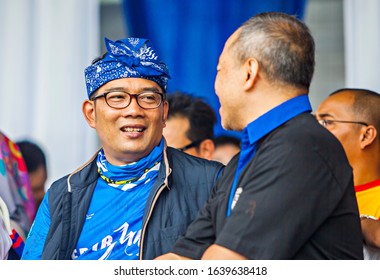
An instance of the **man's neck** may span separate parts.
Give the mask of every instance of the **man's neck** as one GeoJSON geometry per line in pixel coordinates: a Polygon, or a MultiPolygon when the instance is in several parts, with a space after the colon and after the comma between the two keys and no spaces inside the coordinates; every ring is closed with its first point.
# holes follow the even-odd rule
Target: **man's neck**
{"type": "Polygon", "coordinates": [[[375,151],[369,151],[362,155],[356,163],[352,164],[354,180],[354,186],[361,185],[371,182],[380,178],[380,157],[379,150],[377,150],[377,154],[375,151]]]}
{"type": "Polygon", "coordinates": [[[306,90],[304,90],[285,85],[281,86],[275,86],[267,84],[262,84],[258,87],[256,87],[254,91],[248,94],[250,99],[245,103],[247,107],[243,112],[249,113],[245,117],[246,126],[247,125],[264,114],[283,103],[295,97],[308,93],[306,90]],[[254,110],[251,109],[254,107],[254,110]]]}

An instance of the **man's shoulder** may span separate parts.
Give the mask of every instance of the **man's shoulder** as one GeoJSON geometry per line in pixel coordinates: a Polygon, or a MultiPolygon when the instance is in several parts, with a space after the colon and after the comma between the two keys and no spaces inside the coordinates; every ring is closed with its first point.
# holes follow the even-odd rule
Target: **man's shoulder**
{"type": "Polygon", "coordinates": [[[314,158],[316,165],[318,160],[332,166],[340,165],[349,171],[347,167],[349,166],[347,158],[343,148],[338,139],[330,132],[319,124],[311,114],[301,114],[282,125],[261,140],[259,149],[269,155],[275,157],[280,157],[289,159],[294,159],[295,161],[308,158],[314,158]]]}
{"type": "Polygon", "coordinates": [[[179,163],[192,164],[205,166],[209,166],[219,168],[225,166],[221,163],[216,161],[210,160],[205,159],[190,155],[186,153],[179,151],[178,150],[171,147],[167,147],[167,152],[169,160],[170,161],[174,163],[179,163]]]}
{"type": "Polygon", "coordinates": [[[281,139],[278,144],[287,145],[292,145],[297,146],[301,149],[308,149],[312,146],[315,147],[321,145],[324,147],[333,147],[339,149],[341,148],[341,145],[337,139],[326,129],[319,124],[312,115],[305,113],[297,116],[293,118],[287,122],[283,125],[279,127],[268,136],[269,140],[281,139]]]}
{"type": "Polygon", "coordinates": [[[293,136],[295,134],[299,136],[300,135],[307,135],[310,133],[318,132],[326,130],[326,129],[321,126],[311,114],[307,113],[303,113],[291,119],[284,124],[277,128],[276,130],[286,135],[289,135],[289,137],[293,136]]]}
{"type": "Polygon", "coordinates": [[[216,183],[222,172],[224,165],[218,162],[195,157],[179,151],[175,149],[168,147],[167,152],[168,159],[171,172],[169,178],[169,183],[170,187],[175,189],[180,192],[185,189],[187,194],[186,196],[195,194],[198,202],[206,200],[212,188],[216,183]]]}
{"type": "Polygon", "coordinates": [[[203,177],[206,175],[211,177],[218,176],[221,172],[224,167],[222,163],[215,161],[205,159],[196,157],[177,150],[168,146],[167,151],[168,159],[170,168],[172,169],[172,173],[185,175],[190,174],[196,177],[197,175],[203,177]]]}
{"type": "Polygon", "coordinates": [[[96,165],[96,160],[91,159],[71,173],[67,174],[53,182],[50,188],[51,190],[61,192],[68,189],[67,188],[69,181],[72,186],[85,185],[89,184],[95,180],[97,180],[98,176],[96,165]]]}
{"type": "Polygon", "coordinates": [[[302,114],[289,121],[265,138],[261,144],[262,152],[274,159],[272,160],[282,161],[286,160],[289,165],[299,170],[317,168],[322,168],[330,174],[333,174],[340,183],[346,186],[352,172],[351,168],[343,148],[338,139],[330,132],[316,121],[312,115],[308,114],[302,114]]]}

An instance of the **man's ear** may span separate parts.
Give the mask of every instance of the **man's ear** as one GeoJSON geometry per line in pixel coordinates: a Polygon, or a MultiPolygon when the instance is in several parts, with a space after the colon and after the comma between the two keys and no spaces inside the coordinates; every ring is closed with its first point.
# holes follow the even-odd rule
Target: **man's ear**
{"type": "Polygon", "coordinates": [[[163,123],[163,127],[166,127],[166,123],[168,115],[169,105],[168,101],[165,100],[163,106],[163,115],[162,119],[163,123]]]}
{"type": "Polygon", "coordinates": [[[360,145],[361,149],[363,149],[372,144],[376,138],[377,136],[377,132],[376,128],[372,125],[369,125],[363,128],[362,128],[360,137],[360,145]]]}
{"type": "Polygon", "coordinates": [[[200,157],[210,160],[211,160],[214,152],[215,148],[214,142],[210,139],[204,139],[200,144],[198,148],[199,149],[199,153],[200,157]]]}
{"type": "Polygon", "coordinates": [[[245,78],[244,89],[248,91],[249,90],[253,87],[258,76],[259,68],[260,68],[257,59],[253,58],[249,58],[245,63],[243,67],[243,68],[245,72],[245,78]]]}
{"type": "Polygon", "coordinates": [[[82,111],[85,118],[90,127],[95,128],[95,102],[90,100],[85,100],[82,105],[82,111]]]}

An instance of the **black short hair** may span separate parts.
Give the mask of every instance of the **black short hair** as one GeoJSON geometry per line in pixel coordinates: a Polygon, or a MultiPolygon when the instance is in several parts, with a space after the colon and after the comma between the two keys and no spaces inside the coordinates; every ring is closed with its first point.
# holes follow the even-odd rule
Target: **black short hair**
{"type": "Polygon", "coordinates": [[[45,155],[43,151],[37,144],[32,142],[28,140],[22,140],[24,141],[20,141],[16,142],[16,144],[19,148],[25,162],[26,166],[28,172],[33,172],[37,170],[40,166],[43,166],[46,170],[46,159],[45,155]]]}
{"type": "Polygon", "coordinates": [[[360,121],[366,122],[366,123],[374,125],[377,131],[380,131],[380,110],[379,112],[380,104],[380,94],[371,90],[360,88],[342,88],[332,92],[329,96],[346,93],[352,95],[354,99],[352,106],[352,110],[353,114],[361,117],[360,121]]]}
{"type": "Polygon", "coordinates": [[[214,139],[214,126],[216,123],[216,115],[214,111],[211,106],[199,97],[195,97],[187,93],[176,91],[177,92],[167,94],[167,99],[169,106],[168,119],[174,116],[179,116],[184,117],[189,120],[190,126],[187,136],[191,141],[210,139],[214,139]]]}
{"type": "Polygon", "coordinates": [[[233,136],[224,135],[220,135],[222,136],[215,137],[214,141],[215,147],[222,146],[227,144],[231,144],[235,146],[240,149],[241,148],[241,144],[239,139],[233,136]]]}

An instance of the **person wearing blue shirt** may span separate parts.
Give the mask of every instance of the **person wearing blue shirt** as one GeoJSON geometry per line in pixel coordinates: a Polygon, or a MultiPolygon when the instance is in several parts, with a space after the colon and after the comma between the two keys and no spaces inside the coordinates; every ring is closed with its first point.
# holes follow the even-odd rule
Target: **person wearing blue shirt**
{"type": "Polygon", "coordinates": [[[84,116],[90,127],[96,130],[102,146],[89,161],[73,172],[54,182],[45,195],[26,241],[22,259],[68,259],[83,260],[90,259],[127,260],[152,259],[171,250],[179,236],[184,234],[187,227],[205,203],[223,167],[222,164],[194,157],[167,146],[162,131],[166,124],[168,109],[166,98],[167,83],[170,76],[166,65],[160,59],[148,39],[130,38],[114,41],[105,38],[107,53],[97,59],[85,69],[85,79],[88,97],[84,102],[82,108],[84,116]]]}
{"type": "Polygon", "coordinates": [[[334,136],[322,128],[311,113],[312,109],[308,97],[308,93],[314,70],[314,41],[307,26],[293,16],[275,12],[256,14],[234,32],[226,42],[218,63],[215,90],[221,104],[220,111],[223,128],[242,132],[241,152],[229,162],[206,204],[195,221],[188,228],[185,235],[177,241],[172,252],[155,259],[352,259],[363,259],[361,230],[353,184],[352,172],[342,147],[334,136]]]}

